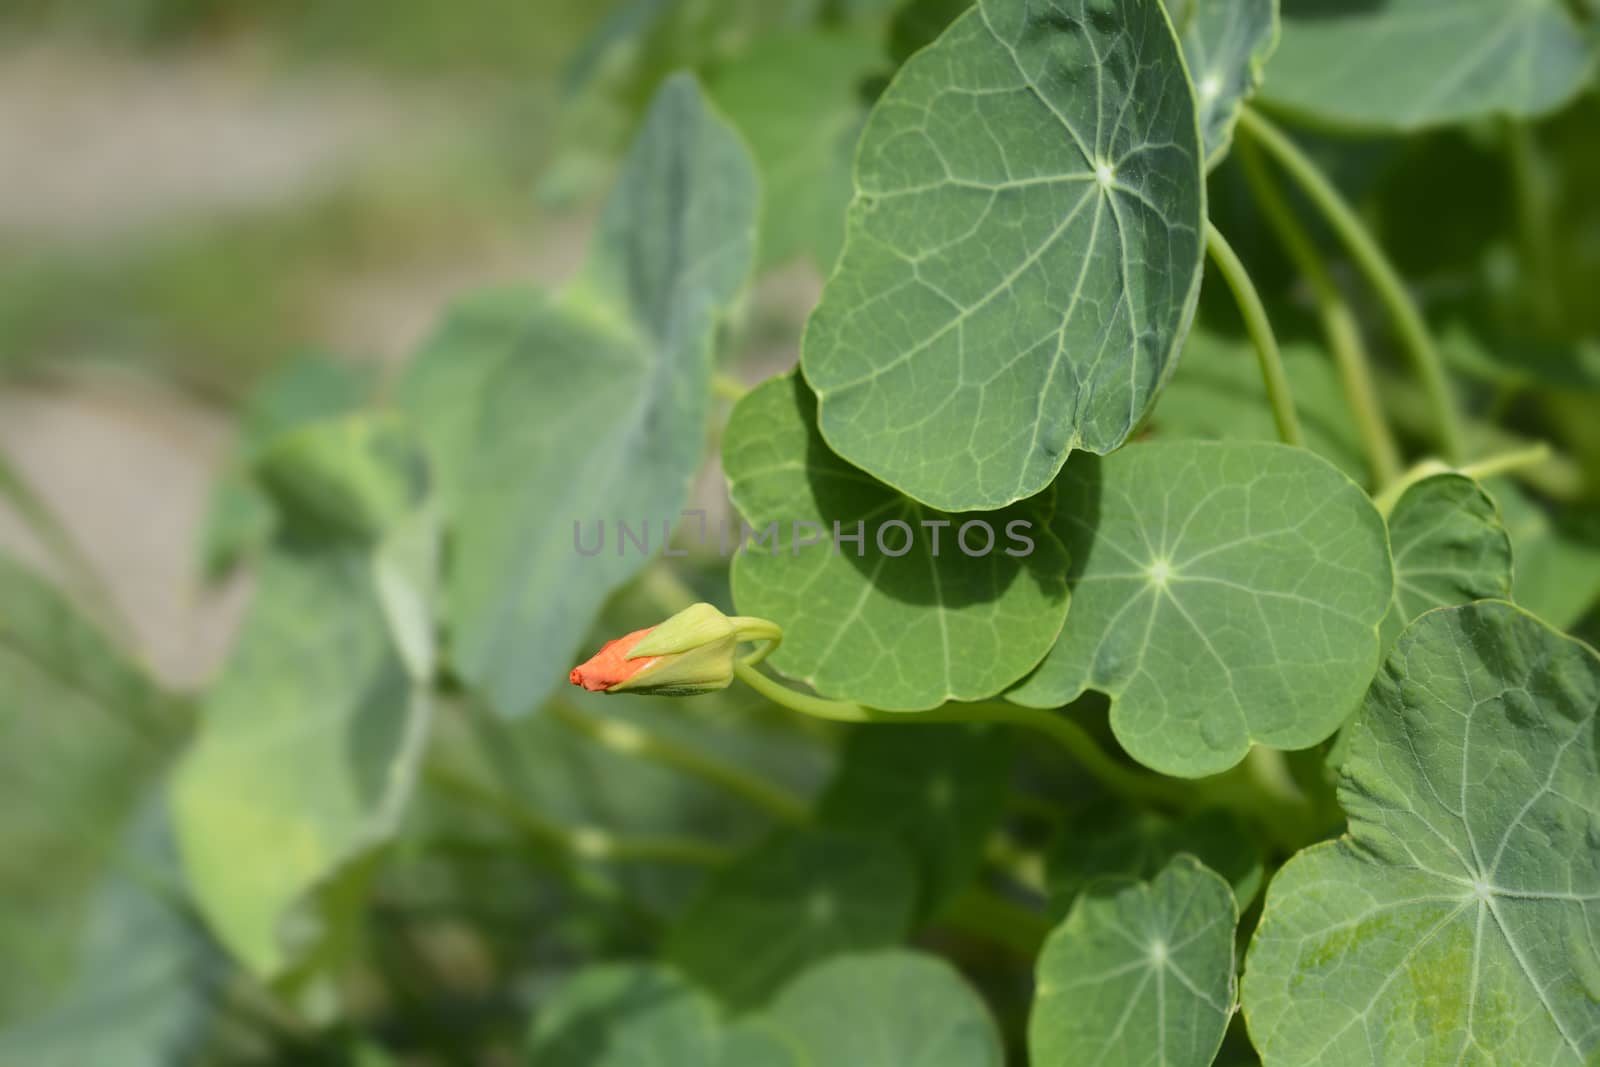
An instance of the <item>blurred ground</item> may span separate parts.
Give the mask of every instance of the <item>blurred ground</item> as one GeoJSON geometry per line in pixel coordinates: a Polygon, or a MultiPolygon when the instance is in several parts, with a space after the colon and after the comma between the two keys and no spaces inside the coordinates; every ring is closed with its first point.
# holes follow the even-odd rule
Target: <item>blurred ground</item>
{"type": "MultiPolygon", "coordinates": [[[[248,597],[239,580],[210,588],[199,578],[198,542],[213,485],[229,455],[233,413],[253,382],[279,362],[313,347],[393,373],[453,297],[487,283],[517,280],[556,285],[578,266],[604,176],[589,157],[561,158],[561,97],[554,82],[599,12],[567,0],[536,4],[537,13],[497,0],[470,0],[446,22],[427,2],[354,0],[348,12],[287,4],[279,21],[238,17],[272,10],[214,0],[94,0],[78,8],[29,0],[51,16],[9,25],[0,10],[0,458],[18,470],[99,571],[144,660],[169,684],[198,688],[220,665],[248,597]]],[[[820,286],[812,271],[791,269],[762,280],[746,316],[752,382],[792,362],[794,327],[820,286]]],[[[0,505],[0,550],[67,580],[17,517],[0,505]]],[[[696,502],[720,506],[721,478],[709,471],[696,502]]]]}
{"type": "MultiPolygon", "coordinates": [[[[238,581],[207,589],[197,574],[197,542],[212,488],[229,451],[231,405],[272,362],[308,345],[391,366],[417,344],[450,298],[480,283],[516,278],[555,283],[572,270],[587,232],[582,219],[538,225],[532,189],[507,195],[514,176],[491,173],[495,153],[481,142],[502,100],[449,81],[410,82],[357,64],[285,69],[258,44],[237,42],[158,53],[55,33],[33,41],[12,33],[0,54],[0,289],[0,450],[76,540],[107,585],[144,658],[167,682],[195,687],[217,668],[246,599],[238,581]],[[269,336],[247,335],[265,317],[269,336]],[[208,345],[211,334],[247,333],[208,345]]],[[[66,580],[20,520],[0,507],[0,548],[66,580]]]]}

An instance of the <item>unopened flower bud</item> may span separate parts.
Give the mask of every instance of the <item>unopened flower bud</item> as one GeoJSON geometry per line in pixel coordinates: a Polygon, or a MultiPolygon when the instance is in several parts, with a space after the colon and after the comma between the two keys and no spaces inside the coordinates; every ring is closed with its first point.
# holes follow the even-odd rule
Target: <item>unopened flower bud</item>
{"type": "Polygon", "coordinates": [[[683,696],[726,689],[733,681],[735,652],[739,641],[772,637],[777,628],[753,619],[729,618],[710,604],[696,603],[654,627],[639,630],[607,643],[595,656],[571,671],[570,682],[591,691],[683,696]]]}

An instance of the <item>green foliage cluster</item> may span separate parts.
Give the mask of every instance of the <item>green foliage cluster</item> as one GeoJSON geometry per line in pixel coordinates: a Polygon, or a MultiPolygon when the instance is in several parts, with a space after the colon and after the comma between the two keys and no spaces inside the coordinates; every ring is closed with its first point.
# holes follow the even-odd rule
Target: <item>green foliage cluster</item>
{"type": "MultiPolygon", "coordinates": [[[[1600,1057],[1600,656],[1592,647],[1600,601],[1600,332],[1583,286],[1600,275],[1595,12],[1553,0],[1005,0],[738,4],[624,0],[567,69],[568,90],[639,105],[638,123],[580,271],[559,292],[497,288],[453,304],[389,390],[320,357],[289,364],[251,400],[207,530],[205,566],[252,571],[254,602],[223,675],[195,700],[164,692],[101,631],[92,582],[64,592],[0,563],[0,888],[0,1065],[532,1063],[557,1067],[996,1067],[1002,1064],[1573,1065],[1600,1057]],[[735,663],[735,687],[683,701],[558,692],[569,666],[604,640],[652,624],[697,600],[776,623],[782,644],[735,663]],[[827,276],[790,369],[748,389],[738,382],[752,280],[799,260],[827,276]],[[732,511],[688,510],[709,459],[720,459],[732,511]],[[1028,552],[966,551],[968,525],[1027,532],[1028,552]]],[[[77,558],[22,483],[0,467],[0,491],[73,569],[77,558]]]]}

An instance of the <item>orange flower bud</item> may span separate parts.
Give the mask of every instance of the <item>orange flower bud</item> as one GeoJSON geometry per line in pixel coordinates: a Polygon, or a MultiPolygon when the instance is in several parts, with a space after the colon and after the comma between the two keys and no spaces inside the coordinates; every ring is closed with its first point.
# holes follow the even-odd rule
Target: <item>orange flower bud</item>
{"type": "Polygon", "coordinates": [[[776,640],[782,632],[764,620],[730,618],[711,605],[698,602],[661,623],[606,643],[595,656],[571,671],[570,682],[591,691],[670,695],[690,695],[724,689],[734,680],[734,654],[740,640],[776,640]]]}
{"type": "Polygon", "coordinates": [[[648,657],[632,660],[626,658],[628,653],[639,640],[655,628],[648,627],[607,642],[593,657],[570,672],[570,682],[589,691],[604,691],[632,677],[657,657],[648,657]]]}

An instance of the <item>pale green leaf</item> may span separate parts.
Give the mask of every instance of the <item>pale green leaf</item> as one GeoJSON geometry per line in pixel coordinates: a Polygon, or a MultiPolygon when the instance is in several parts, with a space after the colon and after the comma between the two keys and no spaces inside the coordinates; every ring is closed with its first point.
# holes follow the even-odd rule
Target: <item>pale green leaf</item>
{"type": "Polygon", "coordinates": [[[804,1050],[807,1065],[849,1065],[853,1067],[1002,1067],[1005,1061],[999,1034],[983,1002],[956,970],[939,958],[897,949],[865,954],[847,955],[822,963],[801,975],[780,992],[769,1010],[769,1017],[804,1050]]]}
{"type": "Polygon", "coordinates": [[[1600,656],[1507,603],[1486,601],[1424,614],[1401,635],[1353,727],[1339,795],[1351,826],[1348,835],[1297,854],[1270,882],[1263,917],[1247,956],[1242,998],[1251,1036],[1268,1067],[1383,1063],[1558,1067],[1590,1064],[1600,1044],[1600,952],[1593,933],[1600,918],[1600,771],[1595,724],[1600,698],[1600,656]]]}
{"type": "Polygon", "coordinates": [[[1014,759],[1012,741],[1006,733],[960,725],[921,725],[908,729],[893,724],[856,727],[846,743],[837,775],[817,802],[818,819],[827,824],[887,834],[904,843],[919,860],[923,894],[921,915],[934,915],[970,884],[982,863],[985,847],[1006,813],[1014,759]]]}
{"type": "Polygon", "coordinates": [[[1233,1010],[1235,991],[1234,934],[1239,912],[1228,883],[1190,856],[1179,855],[1148,883],[1108,884],[1081,894],[1065,921],[1051,934],[1038,961],[1036,993],[1027,1034],[1033,1067],[1073,1067],[1088,1063],[1119,1065],[1161,1064],[1170,1067],[1206,1067],[1215,1057],[1233,1010]]]}
{"type": "Polygon", "coordinates": [[[1427,610],[1485,599],[1509,599],[1512,586],[1512,547],[1494,502],[1473,479],[1457,473],[1442,473],[1419,480],[1406,487],[1388,518],[1395,577],[1394,603],[1384,623],[1384,647],[1389,647],[1405,626],[1427,610]]]}
{"type": "Polygon", "coordinates": [[[0,774],[5,798],[0,807],[0,955],[0,1019],[8,1021],[43,1010],[72,974],[95,894],[118,850],[131,814],[178,748],[185,721],[174,702],[79,615],[54,588],[0,556],[0,774]]]}
{"type": "Polygon", "coordinates": [[[1278,36],[1278,0],[1169,0],[1169,12],[1178,34],[1195,89],[1208,166],[1215,167],[1227,153],[1240,110],[1261,84],[1262,69],[1276,48],[1278,36]]]}
{"type": "Polygon", "coordinates": [[[869,115],[858,152],[843,256],[808,324],[802,348],[803,372],[819,396],[821,433],[842,458],[926,504],[951,511],[997,508],[1043,491],[1073,449],[1111,452],[1136,428],[1175,360],[1198,293],[1205,205],[1203,163],[1193,93],[1170,25],[1158,1],[985,0],[904,65],[869,115]]]}
{"type": "MultiPolygon", "coordinates": [[[[1253,345],[1196,328],[1188,337],[1178,369],[1161,394],[1150,420],[1151,429],[1160,437],[1273,441],[1280,440],[1253,345]]],[[[1281,353],[1307,447],[1327,459],[1358,481],[1366,477],[1367,466],[1360,439],[1331,359],[1314,346],[1286,343],[1281,353]]]]}
{"type": "Polygon", "coordinates": [[[805,254],[824,273],[832,267],[843,239],[845,211],[853,192],[850,172],[855,143],[866,114],[861,83],[883,63],[878,45],[865,35],[815,30],[767,36],[733,61],[719,67],[707,87],[714,100],[748,142],[761,176],[762,198],[759,249],[762,264],[778,264],[805,254]]]}
{"type": "Polygon", "coordinates": [[[1246,822],[1228,811],[1211,809],[1177,820],[1152,812],[1110,805],[1088,809],[1066,820],[1046,857],[1046,871],[1053,909],[1064,915],[1075,899],[1098,878],[1150,879],[1156,875],[1180,852],[1190,853],[1229,882],[1241,910],[1249,905],[1261,888],[1264,871],[1263,848],[1246,822]]]}
{"type": "Polygon", "coordinates": [[[1050,524],[1051,493],[984,516],[953,515],[927,509],[853,468],[829,451],[814,425],[815,402],[803,382],[796,376],[769,380],[742,400],[730,418],[722,446],[732,499],[745,520],[744,545],[732,566],[733,593],[740,612],[773,619],[784,628],[786,638],[770,662],[825,694],[893,710],[926,709],[951,700],[978,700],[999,692],[1036,665],[1055,639],[1067,610],[1066,557],[1050,524]],[[835,529],[843,537],[862,533],[862,542],[834,541],[835,529]]]}
{"type": "Polygon", "coordinates": [[[452,531],[452,561],[445,596],[455,670],[504,714],[525,714],[564,678],[588,624],[610,592],[647,564],[649,552],[621,547],[620,520],[659,550],[683,506],[705,448],[713,338],[724,313],[742,288],[752,255],[757,190],[752,164],[735,134],[706,108],[691,78],[671,78],[660,90],[608,203],[587,266],[562,297],[530,299],[519,309],[508,295],[475,304],[451,318],[420,354],[401,389],[403,406],[416,416],[436,465],[452,531]],[[607,524],[604,549],[593,555],[580,555],[576,528],[581,524],[588,545],[599,522],[607,524]]]}
{"type": "Polygon", "coordinates": [[[1282,0],[1282,39],[1263,93],[1275,105],[1324,122],[1372,130],[1411,131],[1492,115],[1531,117],[1555,110],[1576,94],[1586,82],[1592,63],[1583,34],[1563,0],[1282,0]]]}
{"type": "Polygon", "coordinates": [[[255,602],[225,672],[207,696],[200,734],[172,783],[173,812],[184,863],[199,908],[224,945],[260,976],[278,977],[354,933],[340,925],[356,902],[372,851],[392,834],[411,791],[427,730],[431,652],[428,595],[437,547],[417,450],[400,426],[386,419],[354,417],[304,428],[281,440],[268,455],[262,480],[273,489],[285,529],[261,560],[255,602]]]}
{"type": "Polygon", "coordinates": [[[735,864],[717,874],[668,935],[665,957],[732,1007],[758,1006],[794,975],[814,962],[841,953],[889,947],[901,941],[910,931],[918,891],[912,858],[892,839],[827,830],[782,833],[745,854],[735,864]]]}
{"type": "Polygon", "coordinates": [[[1392,576],[1384,521],[1365,494],[1332,466],[1306,450],[1253,442],[1162,442],[1130,446],[1107,458],[1081,456],[1068,465],[1057,487],[1061,526],[1072,560],[1073,607],[1060,640],[1035,673],[1008,696],[1019,703],[1045,708],[1063,705],[1091,687],[1112,697],[1111,725],[1120,743],[1136,760],[1164,773],[1195,777],[1224,771],[1242,759],[1253,742],[1289,749],[1309,747],[1333,733],[1358,701],[1379,661],[1378,629],[1392,596],[1392,576]]]}
{"type": "Polygon", "coordinates": [[[1557,628],[1566,629],[1580,621],[1600,600],[1600,516],[1570,505],[1547,511],[1510,478],[1495,479],[1492,490],[1512,542],[1514,566],[1513,600],[1557,628]]]}

